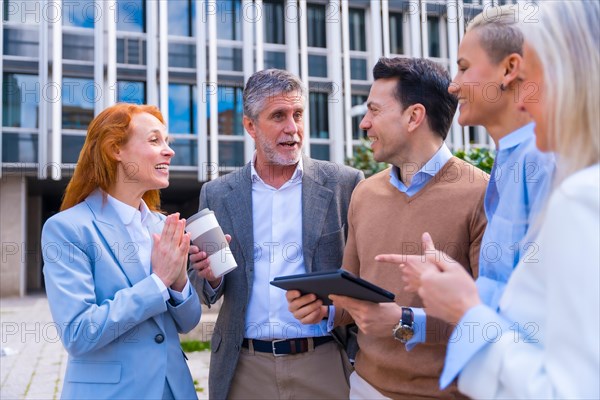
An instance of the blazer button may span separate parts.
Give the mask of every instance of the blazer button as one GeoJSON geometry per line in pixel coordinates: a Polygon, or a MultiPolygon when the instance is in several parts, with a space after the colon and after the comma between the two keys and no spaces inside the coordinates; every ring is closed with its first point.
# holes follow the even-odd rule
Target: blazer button
{"type": "Polygon", "coordinates": [[[156,343],[160,344],[161,343],[164,341],[164,335],[160,334],[157,334],[154,339],[156,343]]]}

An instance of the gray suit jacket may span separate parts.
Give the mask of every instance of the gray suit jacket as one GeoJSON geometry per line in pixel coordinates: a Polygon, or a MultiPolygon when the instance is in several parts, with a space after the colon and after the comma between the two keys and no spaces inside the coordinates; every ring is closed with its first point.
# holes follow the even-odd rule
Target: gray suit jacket
{"type": "MultiPolygon", "coordinates": [[[[254,259],[251,167],[248,163],[241,169],[203,185],[200,195],[200,209],[207,208],[213,210],[224,232],[232,236],[230,247],[239,267],[225,276],[216,297],[210,298],[205,289],[205,283],[193,270],[190,274],[190,280],[205,304],[214,303],[219,297],[225,296],[212,337],[209,382],[209,398],[214,399],[226,399],[236,369],[245,328],[245,317],[253,280],[254,259]]],[[[347,213],[352,191],[364,177],[362,172],[349,167],[303,157],[302,200],[302,230],[304,262],[307,272],[314,271],[334,270],[341,267],[344,247],[347,234],[347,213]]]]}

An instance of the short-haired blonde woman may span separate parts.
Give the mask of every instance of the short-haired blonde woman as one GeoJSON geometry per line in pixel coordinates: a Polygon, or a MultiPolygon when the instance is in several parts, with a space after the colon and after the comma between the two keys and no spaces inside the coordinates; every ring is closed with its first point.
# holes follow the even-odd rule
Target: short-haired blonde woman
{"type": "Polygon", "coordinates": [[[46,222],[42,232],[45,284],[52,316],[60,331],[63,344],[69,354],[62,394],[62,398],[95,399],[197,399],[194,385],[177,335],[190,330],[199,322],[201,311],[198,296],[188,283],[186,269],[190,238],[184,231],[185,223],[176,213],[166,217],[159,213],[160,202],[158,190],[169,185],[169,165],[174,153],[168,143],[168,136],[162,115],[156,107],[127,104],[117,104],[101,112],[91,123],[73,176],[66,190],[61,211],[46,222]]]}
{"type": "MultiPolygon", "coordinates": [[[[403,256],[401,268],[419,273],[418,292],[430,314],[457,324],[461,333],[451,340],[469,342],[469,351],[457,354],[446,362],[466,364],[459,377],[459,390],[474,398],[577,398],[596,399],[600,398],[600,215],[600,114],[600,3],[596,1],[566,1],[562,2],[538,2],[534,21],[524,21],[521,25],[525,35],[524,64],[519,77],[526,87],[533,88],[533,96],[521,96],[521,105],[536,121],[536,142],[539,150],[556,152],[558,159],[556,185],[548,202],[535,237],[530,242],[526,253],[509,280],[497,311],[484,305],[472,280],[458,264],[434,249],[432,239],[425,233],[426,256],[403,256]]],[[[385,256],[380,259],[396,261],[396,256],[385,256]]]]}

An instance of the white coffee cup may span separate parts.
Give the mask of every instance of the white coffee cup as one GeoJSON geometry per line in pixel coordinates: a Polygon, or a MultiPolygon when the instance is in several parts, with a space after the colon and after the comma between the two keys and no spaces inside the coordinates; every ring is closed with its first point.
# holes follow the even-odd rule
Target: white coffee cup
{"type": "Polygon", "coordinates": [[[230,249],[224,234],[213,212],[207,208],[205,208],[187,219],[186,224],[186,230],[191,236],[192,243],[197,246],[200,250],[207,253],[211,268],[215,277],[220,277],[238,267],[230,249]]]}

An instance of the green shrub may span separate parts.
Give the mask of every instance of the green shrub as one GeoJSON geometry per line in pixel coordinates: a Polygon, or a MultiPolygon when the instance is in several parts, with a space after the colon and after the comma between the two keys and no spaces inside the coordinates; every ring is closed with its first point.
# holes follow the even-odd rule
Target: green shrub
{"type": "Polygon", "coordinates": [[[210,341],[204,341],[191,340],[187,341],[183,341],[181,342],[181,346],[184,352],[188,352],[203,351],[210,350],[210,341]]]}
{"type": "Polygon", "coordinates": [[[370,142],[365,139],[361,139],[361,144],[354,149],[354,154],[352,158],[346,160],[346,164],[363,171],[366,177],[368,177],[387,168],[389,164],[381,162],[377,162],[373,157],[373,152],[370,146],[370,142]]]}
{"type": "Polygon", "coordinates": [[[471,148],[467,151],[461,149],[455,152],[454,154],[456,157],[468,162],[473,165],[488,173],[488,175],[491,171],[495,157],[495,152],[490,150],[486,148],[471,148]]]}
{"type": "MultiPolygon", "coordinates": [[[[366,177],[368,177],[387,168],[389,164],[381,162],[377,162],[373,157],[373,153],[368,140],[362,138],[361,144],[354,149],[354,156],[346,161],[347,165],[354,167],[363,171],[366,177]]],[[[495,152],[489,149],[472,147],[467,151],[460,149],[453,153],[456,157],[468,162],[489,174],[491,171],[495,156],[495,152]]]]}

